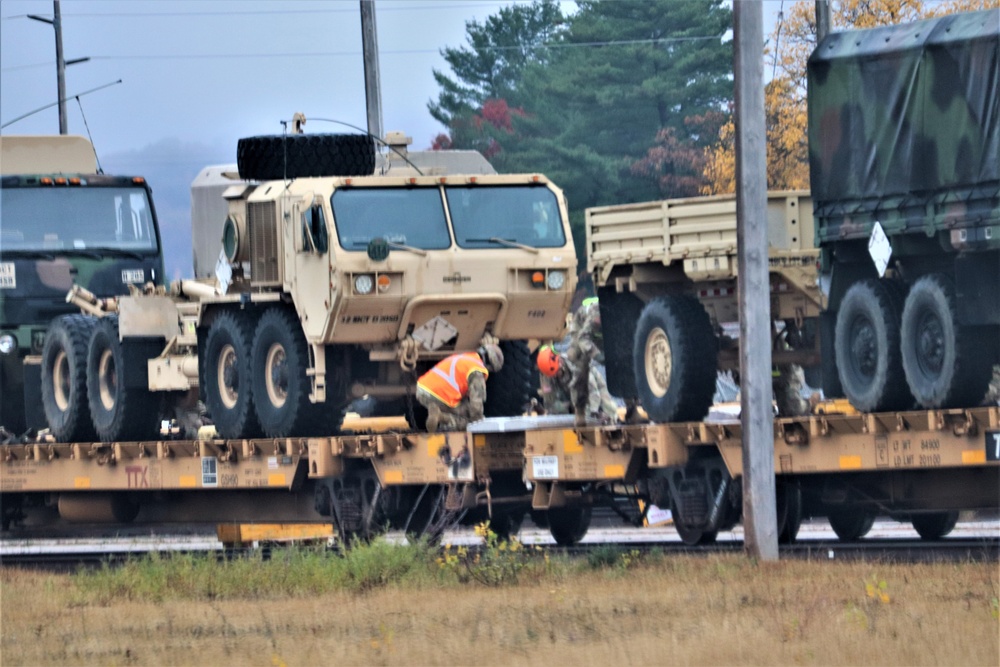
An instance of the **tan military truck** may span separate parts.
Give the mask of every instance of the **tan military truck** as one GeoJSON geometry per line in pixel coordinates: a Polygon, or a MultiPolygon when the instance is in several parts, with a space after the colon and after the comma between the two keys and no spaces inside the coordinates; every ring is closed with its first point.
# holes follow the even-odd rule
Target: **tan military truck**
{"type": "MultiPolygon", "coordinates": [[[[735,195],[723,195],[589,208],[586,212],[588,266],[600,298],[609,390],[624,398],[638,397],[652,420],[660,422],[701,419],[706,415],[715,391],[717,370],[737,369],[738,361],[738,337],[733,323],[738,322],[737,279],[737,228],[735,195]]],[[[813,222],[811,202],[808,191],[773,191],[768,194],[770,308],[774,323],[773,362],[786,373],[796,372],[792,366],[815,367],[819,362],[816,323],[824,301],[817,280],[818,251],[813,247],[813,222]]]]}
{"type": "MultiPolygon", "coordinates": [[[[497,341],[505,355],[505,366],[488,383],[487,416],[520,414],[529,396],[533,373],[527,340],[561,337],[576,282],[576,264],[564,195],[541,174],[372,175],[376,155],[371,139],[362,135],[297,135],[241,139],[238,150],[240,182],[224,191],[229,213],[222,225],[222,252],[214,279],[181,281],[166,289],[102,302],[78,293],[74,301],[99,318],[86,351],[87,405],[101,441],[139,440],[154,437],[158,402],[164,397],[189,396],[197,387],[220,435],[227,439],[335,434],[349,400],[365,395],[392,401],[412,396],[417,376],[442,357],[497,341]]],[[[75,433],[62,433],[59,439],[73,441],[75,433]]]]}

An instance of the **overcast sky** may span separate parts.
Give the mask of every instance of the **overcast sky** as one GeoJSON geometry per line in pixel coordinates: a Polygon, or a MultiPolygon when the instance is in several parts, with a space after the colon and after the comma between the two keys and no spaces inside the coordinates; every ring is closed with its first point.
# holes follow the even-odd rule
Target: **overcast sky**
{"type": "MultiPolygon", "coordinates": [[[[66,103],[69,134],[90,133],[106,173],[145,174],[154,188],[157,210],[168,246],[168,275],[188,274],[189,185],[202,166],[234,162],[238,137],[282,133],[281,121],[303,111],[308,133],[351,132],[349,128],[319,121],[324,118],[367,127],[358,0],[61,0],[64,59],[91,58],[66,68],[66,96],[82,95],[66,103]]],[[[375,0],[384,130],[401,130],[413,137],[413,149],[425,149],[444,128],[431,118],[426,105],[440,93],[432,70],[451,73],[439,51],[465,45],[467,21],[484,21],[512,0],[375,0]]],[[[52,0],[1,0],[0,5],[0,125],[57,100],[54,27],[26,16],[53,17],[52,0]]],[[[0,129],[1,134],[58,134],[58,114],[55,106],[0,129]]],[[[778,0],[763,2],[766,36],[782,3],[778,0]]],[[[563,12],[573,11],[575,3],[566,1],[563,12]]]]}

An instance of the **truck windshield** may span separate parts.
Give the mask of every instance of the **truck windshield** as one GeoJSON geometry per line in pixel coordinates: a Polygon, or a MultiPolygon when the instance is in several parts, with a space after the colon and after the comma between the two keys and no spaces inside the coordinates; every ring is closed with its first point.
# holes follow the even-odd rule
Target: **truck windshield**
{"type": "Polygon", "coordinates": [[[380,237],[394,243],[427,250],[449,248],[451,243],[440,192],[436,187],[426,188],[368,188],[340,189],[334,192],[331,199],[334,221],[340,244],[345,250],[364,251],[371,240],[380,237]]]}
{"type": "Polygon", "coordinates": [[[157,240],[150,203],[144,188],[79,186],[75,187],[13,187],[0,189],[0,246],[5,250],[58,252],[62,250],[109,250],[146,253],[157,251],[157,240]]]}
{"type": "Polygon", "coordinates": [[[464,248],[495,248],[504,241],[540,248],[561,247],[565,245],[565,237],[556,195],[546,187],[522,185],[514,186],[446,186],[445,191],[458,245],[464,248]]]}

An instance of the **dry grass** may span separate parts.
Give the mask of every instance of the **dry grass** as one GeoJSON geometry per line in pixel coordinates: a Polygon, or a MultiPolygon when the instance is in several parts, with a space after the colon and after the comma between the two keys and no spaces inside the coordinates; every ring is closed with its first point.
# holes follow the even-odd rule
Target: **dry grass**
{"type": "MultiPolygon", "coordinates": [[[[316,664],[496,665],[785,664],[997,665],[1000,660],[998,593],[1000,580],[996,563],[925,565],[789,561],[757,565],[740,556],[628,558],[626,554],[617,563],[599,569],[559,561],[533,570],[519,584],[497,587],[465,583],[430,560],[424,573],[362,590],[295,591],[214,598],[195,589],[168,593],[158,602],[129,599],[129,594],[102,595],[84,575],[52,575],[8,568],[0,570],[1,665],[293,665],[316,664]]],[[[258,562],[261,575],[267,577],[271,562],[258,562]]]]}

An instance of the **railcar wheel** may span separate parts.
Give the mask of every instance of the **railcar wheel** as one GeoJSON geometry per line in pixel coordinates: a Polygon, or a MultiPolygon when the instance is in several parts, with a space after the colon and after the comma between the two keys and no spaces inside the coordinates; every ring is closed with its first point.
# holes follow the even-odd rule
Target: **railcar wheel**
{"type": "Polygon", "coordinates": [[[664,296],[647,303],[637,323],[633,349],[636,388],[641,402],[649,417],[656,422],[700,420],[707,414],[714,394],[717,369],[717,341],[707,314],[701,304],[694,298],[687,296],[664,296]]]}
{"type": "Polygon", "coordinates": [[[87,395],[87,346],[96,321],[93,317],[81,315],[67,315],[55,319],[48,328],[42,353],[41,388],[44,413],[52,434],[59,442],[84,442],[94,440],[97,436],[90,416],[87,395]]]}
{"type": "Polygon", "coordinates": [[[671,505],[674,527],[680,538],[683,543],[689,546],[695,546],[712,544],[716,542],[718,530],[705,530],[693,527],[685,523],[681,519],[681,515],[677,508],[676,504],[672,500],[671,505]]]}
{"type": "Polygon", "coordinates": [[[866,280],[853,284],[842,300],[837,315],[834,346],[839,378],[848,399],[854,407],[863,412],[904,410],[911,407],[913,400],[905,382],[900,350],[900,324],[902,297],[900,286],[888,280],[866,280]]]}
{"type": "Polygon", "coordinates": [[[946,511],[921,514],[915,514],[911,520],[913,527],[923,540],[930,541],[938,540],[949,534],[956,526],[959,514],[957,511],[946,511]]]}
{"type": "Polygon", "coordinates": [[[225,439],[253,438],[260,436],[260,428],[254,408],[250,380],[250,343],[252,334],[249,319],[226,312],[218,315],[211,325],[205,339],[201,364],[201,381],[204,389],[206,408],[213,420],[219,435],[225,439]]]}
{"type": "Polygon", "coordinates": [[[251,354],[251,391],[261,428],[267,437],[276,438],[309,435],[310,423],[313,412],[309,399],[310,381],[307,375],[308,361],[308,350],[299,322],[290,311],[278,308],[269,308],[260,318],[254,337],[251,354]]]}
{"type": "Polygon", "coordinates": [[[592,518],[592,508],[588,504],[579,506],[556,508],[548,510],[547,517],[550,533],[559,546],[573,546],[579,543],[587,534],[592,518]]]}
{"type": "Polygon", "coordinates": [[[855,541],[865,536],[872,528],[875,518],[875,513],[869,509],[849,507],[831,510],[828,516],[828,520],[835,533],[841,541],[855,541]]]}
{"type": "Polygon", "coordinates": [[[160,415],[160,396],[143,387],[130,382],[127,372],[124,344],[119,338],[118,316],[110,315],[100,319],[92,332],[87,355],[87,389],[90,414],[98,437],[102,442],[147,440],[155,439],[159,431],[160,415]]]}
{"type": "Polygon", "coordinates": [[[523,522],[524,516],[523,510],[511,509],[494,509],[493,515],[489,520],[489,528],[501,541],[508,541],[512,538],[517,536],[523,522]]]}
{"type": "Polygon", "coordinates": [[[777,491],[778,541],[782,544],[791,544],[795,541],[803,519],[803,512],[801,488],[796,484],[778,482],[777,491]]]}
{"type": "Polygon", "coordinates": [[[970,328],[959,326],[955,291],[951,280],[940,274],[931,274],[918,279],[909,291],[902,314],[901,329],[901,343],[902,361],[906,379],[916,401],[924,408],[959,407],[979,404],[989,387],[991,368],[978,357],[977,337],[970,328]]]}

